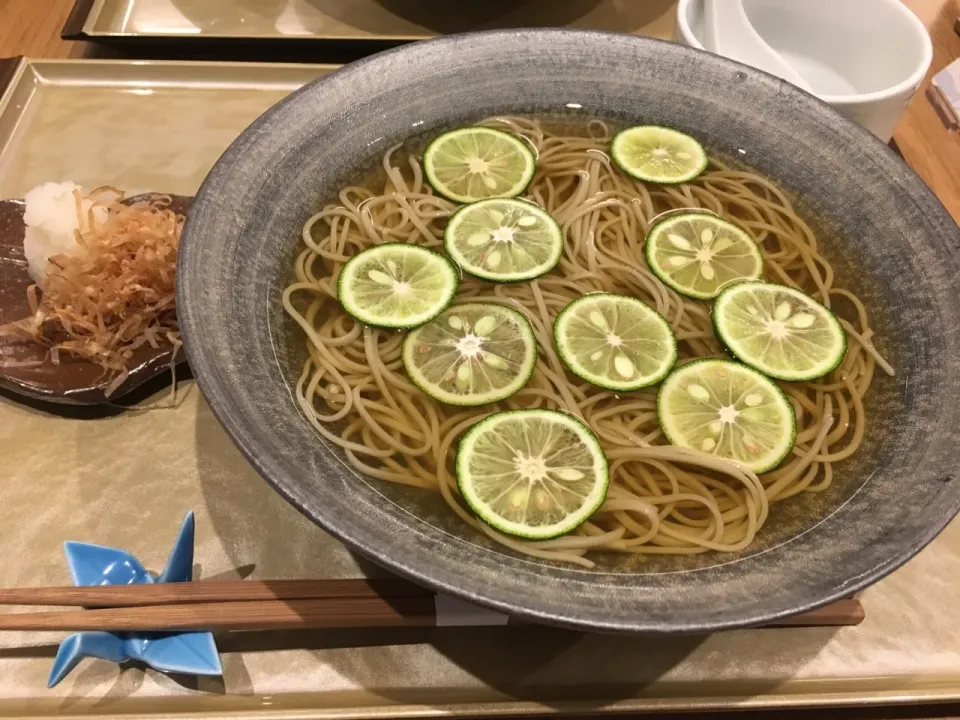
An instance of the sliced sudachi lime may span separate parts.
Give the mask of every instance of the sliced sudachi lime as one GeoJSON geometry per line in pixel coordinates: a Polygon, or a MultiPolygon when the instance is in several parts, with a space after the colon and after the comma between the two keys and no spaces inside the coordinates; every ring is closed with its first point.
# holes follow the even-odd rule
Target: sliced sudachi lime
{"type": "Polygon", "coordinates": [[[536,160],[533,152],[524,140],[503,131],[484,127],[468,127],[447,132],[431,142],[424,152],[424,169],[428,182],[438,193],[455,202],[470,203],[497,197],[514,197],[521,194],[531,182],[536,169],[536,160]]]}
{"type": "Polygon", "coordinates": [[[764,375],[744,365],[726,360],[706,359],[687,363],[669,375],[662,385],[658,397],[658,416],[661,427],[671,443],[737,462],[758,473],[775,468],[793,448],[796,437],[796,418],[794,408],[777,385],[764,375]]]}
{"type": "Polygon", "coordinates": [[[593,293],[571,302],[558,315],[554,329],[556,346],[561,358],[574,374],[591,383],[615,391],[631,391],[658,383],[669,371],[677,360],[677,345],[675,337],[667,321],[654,310],[635,298],[607,293],[593,293]]]}
{"type": "Polygon", "coordinates": [[[587,520],[604,502],[609,480],[607,461],[596,437],[582,421],[568,414],[550,410],[520,410],[492,414],[473,426],[461,439],[456,460],[458,486],[466,502],[483,521],[504,533],[530,539],[547,539],[570,532],[587,520]]]}
{"type": "Polygon", "coordinates": [[[762,254],[757,244],[745,230],[712,214],[704,212],[686,212],[672,215],[655,224],[648,232],[645,249],[646,257],[651,270],[666,284],[681,294],[700,299],[712,299],[731,284],[745,280],[759,278],[763,270],[762,254]]]}
{"type": "Polygon", "coordinates": [[[431,397],[448,404],[470,406],[492,403],[511,396],[525,385],[532,374],[537,358],[536,343],[532,327],[522,313],[500,304],[476,302],[452,306],[428,323],[410,332],[404,342],[402,356],[405,369],[415,384],[431,397]]]}
{"type": "Polygon", "coordinates": [[[452,216],[445,230],[445,248],[450,258],[466,272],[480,278],[498,282],[508,282],[532,279],[546,273],[557,264],[563,249],[563,235],[559,225],[545,210],[530,202],[512,199],[491,199],[464,206],[452,216]]]}
{"type": "Polygon", "coordinates": [[[665,184],[674,184],[687,182],[695,178],[706,169],[708,162],[707,154],[701,144],[691,136],[670,128],[659,126],[637,126],[623,130],[614,137],[611,148],[611,155],[619,167],[630,175],[646,182],[665,184]]]}
{"type": "Polygon", "coordinates": [[[789,381],[805,381],[821,377],[836,368],[843,360],[846,350],[846,336],[840,323],[830,310],[800,291],[783,285],[759,282],[741,282],[723,291],[715,302],[712,313],[716,333],[727,348],[740,360],[767,375],[789,381]]]}
{"type": "Polygon", "coordinates": [[[405,243],[386,243],[365,250],[350,259],[343,268],[338,279],[338,297],[345,310],[360,321],[375,326],[397,328],[414,327],[430,320],[450,304],[458,288],[459,277],[456,269],[448,259],[437,253],[419,246],[405,243]]]}

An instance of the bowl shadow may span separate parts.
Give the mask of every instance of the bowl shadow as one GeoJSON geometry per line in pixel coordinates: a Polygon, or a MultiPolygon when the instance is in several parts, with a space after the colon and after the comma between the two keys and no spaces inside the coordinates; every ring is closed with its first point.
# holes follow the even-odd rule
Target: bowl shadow
{"type": "MultiPolygon", "coordinates": [[[[374,629],[291,631],[227,634],[217,640],[224,657],[226,693],[252,694],[252,683],[241,653],[306,649],[356,685],[393,702],[423,702],[435,694],[438,702],[449,702],[452,693],[467,702],[494,698],[536,701],[549,706],[574,702],[584,710],[596,709],[615,701],[655,692],[690,692],[689,684],[717,663],[729,665],[710,679],[730,678],[720,691],[753,695],[771,689],[813,659],[829,642],[838,628],[800,628],[739,631],[698,636],[644,636],[592,634],[544,626],[396,628],[374,629]],[[780,637],[791,653],[778,653],[777,665],[782,677],[768,680],[737,676],[735,669],[741,661],[733,650],[749,642],[733,635],[753,632],[763,644],[780,637]]],[[[233,565],[262,579],[384,576],[387,571],[348,550],[282,499],[241,457],[205,402],[199,403],[195,428],[199,482],[212,526],[233,565]]]]}
{"type": "MultiPolygon", "coordinates": [[[[364,32],[388,35],[397,34],[397,28],[409,28],[413,26],[427,32],[446,34],[497,28],[547,26],[590,23],[590,17],[600,6],[610,4],[604,0],[489,0],[485,2],[449,3],[442,0],[373,0],[369,3],[340,3],[327,0],[306,0],[296,5],[302,14],[306,8],[317,11],[364,32]]],[[[673,2],[658,0],[643,4],[637,15],[653,18],[659,16],[673,2]]],[[[596,15],[621,15],[616,10],[596,15]]],[[[406,35],[411,30],[402,30],[406,35]]]]}
{"type": "Polygon", "coordinates": [[[311,33],[321,37],[340,37],[344,35],[383,40],[429,34],[446,34],[497,28],[559,26],[571,26],[613,31],[634,32],[656,23],[658,27],[675,6],[674,0],[646,0],[642,2],[622,3],[615,0],[491,0],[454,4],[440,0],[242,0],[235,3],[230,17],[225,17],[203,0],[171,0],[171,4],[186,22],[206,32],[242,36],[254,24],[258,33],[309,37],[311,33]]]}

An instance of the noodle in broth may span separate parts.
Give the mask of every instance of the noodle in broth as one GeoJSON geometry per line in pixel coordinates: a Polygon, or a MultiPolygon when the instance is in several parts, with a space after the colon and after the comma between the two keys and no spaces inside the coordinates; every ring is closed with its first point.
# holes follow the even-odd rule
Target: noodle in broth
{"type": "Polygon", "coordinates": [[[501,403],[469,408],[444,405],[424,394],[405,375],[401,359],[402,333],[363,326],[343,310],[336,298],[336,279],[345,262],[359,251],[384,242],[410,242],[442,250],[443,227],[457,206],[432,192],[414,155],[403,156],[405,167],[395,167],[398,146],[390,149],[381,160],[386,178],[377,189],[355,185],[340,190],[338,201],[309,218],[302,231],[305,247],[295,262],[295,281],[283,293],[284,308],[306,333],[307,358],[295,387],[297,403],[320,435],[341,449],[357,473],[439,492],[460,518],[503,545],[530,556],[593,567],[588,553],[599,550],[642,554],[679,554],[741,550],[751,543],[767,518],[769,504],[801,493],[823,491],[831,485],[835,463],[852,456],[862,442],[865,424],[863,400],[877,368],[894,373],[872,345],[872,334],[864,304],[852,293],[835,286],[834,268],[819,252],[817,239],[786,197],[765,178],[712,159],[709,168],[690,184],[671,186],[647,185],[620,172],[606,154],[613,132],[605,122],[590,121],[583,136],[550,132],[536,118],[503,116],[482,122],[524,136],[537,151],[537,175],[524,196],[545,208],[561,225],[566,239],[563,257],[555,270],[530,282],[499,285],[464,276],[455,302],[494,301],[524,311],[534,329],[540,355],[532,378],[524,388],[501,403]],[[668,319],[679,341],[680,361],[723,354],[711,326],[708,304],[680,296],[649,272],[642,249],[647,230],[658,216],[677,209],[702,209],[735,221],[749,231],[764,252],[766,279],[801,289],[829,308],[839,301],[854,309],[850,320],[841,320],[850,341],[842,366],[818,382],[780,383],[794,407],[798,418],[796,446],[780,468],[759,476],[731,462],[668,444],[657,422],[656,388],[617,394],[586,383],[566,371],[553,346],[553,320],[566,304],[590,291],[634,295],[668,319]],[[569,412],[583,419],[599,437],[610,466],[610,486],[603,507],[572,534],[546,541],[527,541],[506,536],[478,520],[461,501],[452,469],[457,440],[470,426],[495,411],[542,407],[569,412]]]}

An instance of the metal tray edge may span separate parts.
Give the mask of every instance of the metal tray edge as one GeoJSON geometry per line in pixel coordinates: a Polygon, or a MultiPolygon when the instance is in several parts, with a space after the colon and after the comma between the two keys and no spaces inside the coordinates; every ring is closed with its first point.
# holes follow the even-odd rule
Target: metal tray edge
{"type": "Polygon", "coordinates": [[[28,59],[22,56],[11,57],[0,59],[0,102],[6,96],[8,91],[19,83],[20,77],[30,62],[28,59]]]}
{"type": "MultiPolygon", "coordinates": [[[[122,59],[90,59],[84,58],[62,59],[23,58],[21,62],[24,69],[29,68],[43,85],[98,87],[120,87],[148,83],[154,86],[198,87],[223,86],[256,89],[270,86],[294,89],[304,83],[340,68],[341,64],[323,63],[295,63],[122,59]]],[[[0,63],[0,82],[4,66],[0,63]]]]}
{"type": "MultiPolygon", "coordinates": [[[[135,701],[125,710],[122,703],[114,704],[109,716],[116,720],[187,714],[196,720],[213,720],[227,715],[255,720],[358,720],[365,718],[384,720],[431,717],[509,717],[555,715],[567,716],[643,714],[693,712],[824,709],[842,709],[912,705],[944,705],[960,702],[960,678],[945,678],[942,685],[929,679],[875,678],[870,684],[901,682],[901,686],[871,692],[808,688],[809,683],[818,687],[826,683],[832,687],[837,681],[786,681],[775,693],[763,695],[752,694],[694,697],[675,695],[654,696],[610,701],[591,699],[550,702],[512,699],[479,701],[473,698],[459,701],[421,699],[408,702],[376,696],[375,692],[338,694],[334,698],[321,694],[298,694],[287,696],[214,696],[165,698],[135,701]]],[[[18,701],[0,703],[0,717],[29,717],[24,710],[39,718],[52,712],[66,720],[88,720],[105,712],[102,702],[91,699],[64,706],[57,702],[33,701],[28,710],[18,701]]]]}
{"type": "Polygon", "coordinates": [[[74,4],[64,24],[61,29],[61,38],[65,40],[81,40],[86,39],[85,34],[86,23],[93,11],[94,6],[97,0],[75,0],[74,4]]]}

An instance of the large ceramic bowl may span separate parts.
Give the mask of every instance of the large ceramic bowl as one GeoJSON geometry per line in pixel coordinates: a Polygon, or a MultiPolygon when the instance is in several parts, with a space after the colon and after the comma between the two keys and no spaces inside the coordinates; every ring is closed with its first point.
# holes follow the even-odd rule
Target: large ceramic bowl
{"type": "MultiPolygon", "coordinates": [[[[189,361],[214,412],[253,465],[286,499],[348,545],[392,570],[436,589],[536,621],[612,631],[695,632],[764,623],[850,594],[904,563],[940,531],[960,506],[960,479],[955,469],[960,425],[960,302],[956,286],[960,231],[930,191],[888,147],[817,100],[770,76],[686,47],[634,37],[578,31],[530,30],[462,35],[411,45],[358,62],[290,96],[263,115],[223,154],[198,193],[183,237],[178,274],[178,303],[189,361]],[[712,554],[644,561],[611,554],[592,571],[533,561],[489,544],[446,511],[438,496],[356,476],[323,444],[295,407],[290,390],[302,360],[302,340],[281,311],[280,292],[290,280],[302,223],[354,169],[404,137],[497,113],[560,111],[570,104],[601,116],[677,127],[702,138],[714,152],[741,158],[797,196],[820,227],[828,251],[850,262],[845,276],[867,300],[898,374],[871,387],[867,441],[855,461],[839,467],[831,491],[776,503],[756,545],[736,555],[712,554]]],[[[290,553],[310,553],[310,547],[290,547],[290,553]]]]}

